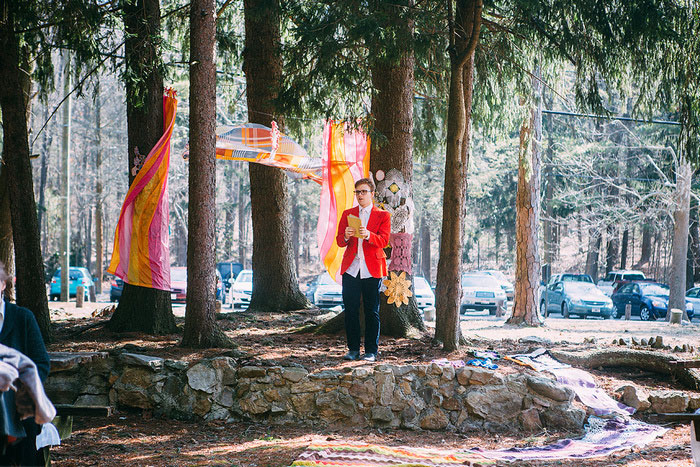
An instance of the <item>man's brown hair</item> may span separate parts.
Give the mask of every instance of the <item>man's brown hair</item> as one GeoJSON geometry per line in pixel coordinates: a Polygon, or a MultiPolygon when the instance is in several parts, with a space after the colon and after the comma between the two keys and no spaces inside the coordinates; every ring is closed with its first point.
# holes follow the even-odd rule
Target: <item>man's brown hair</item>
{"type": "Polygon", "coordinates": [[[354,186],[355,186],[356,190],[358,186],[363,184],[369,186],[371,192],[374,192],[376,188],[374,183],[371,179],[367,178],[363,178],[356,181],[354,186]]]}

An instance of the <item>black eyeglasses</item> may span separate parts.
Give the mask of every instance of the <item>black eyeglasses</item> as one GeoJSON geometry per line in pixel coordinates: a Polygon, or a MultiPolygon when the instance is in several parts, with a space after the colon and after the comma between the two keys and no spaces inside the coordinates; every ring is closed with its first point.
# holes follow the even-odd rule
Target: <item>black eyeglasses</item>
{"type": "Polygon", "coordinates": [[[354,193],[357,195],[362,195],[367,194],[371,192],[370,190],[354,190],[354,193]]]}

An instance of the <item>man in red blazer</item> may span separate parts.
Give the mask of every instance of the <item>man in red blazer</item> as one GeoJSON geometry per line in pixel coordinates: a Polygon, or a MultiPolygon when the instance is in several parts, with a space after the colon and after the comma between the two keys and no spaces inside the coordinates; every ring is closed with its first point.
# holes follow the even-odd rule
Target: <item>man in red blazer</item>
{"type": "Polygon", "coordinates": [[[343,296],[345,311],[345,326],[349,350],[343,358],[347,360],[359,360],[361,332],[359,317],[360,299],[364,305],[365,325],[365,353],[363,360],[376,362],[378,347],[380,326],[379,315],[379,289],[382,278],[387,274],[386,256],[383,250],[389,243],[391,224],[389,213],[373,206],[375,186],[371,179],[363,178],[355,183],[355,193],[359,206],[343,211],[339,225],[336,240],[339,247],[346,247],[341,265],[343,296]],[[348,225],[348,215],[359,217],[362,225],[357,231],[348,225]]]}

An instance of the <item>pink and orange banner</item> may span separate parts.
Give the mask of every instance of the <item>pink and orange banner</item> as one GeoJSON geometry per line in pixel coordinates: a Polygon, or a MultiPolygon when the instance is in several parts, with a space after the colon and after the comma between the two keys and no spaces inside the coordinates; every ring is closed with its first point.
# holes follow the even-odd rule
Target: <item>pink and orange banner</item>
{"type": "Polygon", "coordinates": [[[122,207],[115,233],[113,254],[108,271],[130,284],[140,286],[170,291],[169,212],[168,189],[168,174],[170,159],[170,142],[175,120],[177,105],[176,92],[168,88],[163,99],[164,120],[164,134],[149,153],[129,189],[122,207]]]}
{"type": "Polygon", "coordinates": [[[335,242],[336,231],[343,211],[352,207],[357,204],[354,194],[354,184],[356,180],[369,177],[370,138],[362,132],[348,128],[346,124],[328,121],[324,129],[323,144],[323,169],[322,186],[317,233],[320,256],[329,273],[336,281],[340,282],[339,272],[342,259],[342,250],[335,242]]]}

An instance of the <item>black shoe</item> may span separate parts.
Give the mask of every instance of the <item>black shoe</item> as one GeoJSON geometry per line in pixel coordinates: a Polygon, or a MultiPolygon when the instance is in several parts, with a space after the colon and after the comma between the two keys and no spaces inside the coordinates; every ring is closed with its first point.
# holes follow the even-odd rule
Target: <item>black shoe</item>
{"type": "Polygon", "coordinates": [[[360,358],[360,352],[358,351],[349,351],[344,355],[343,359],[346,360],[352,361],[359,360],[360,358]]]}
{"type": "Polygon", "coordinates": [[[377,354],[373,353],[365,353],[365,354],[362,359],[363,361],[374,362],[377,360],[377,354]]]}

